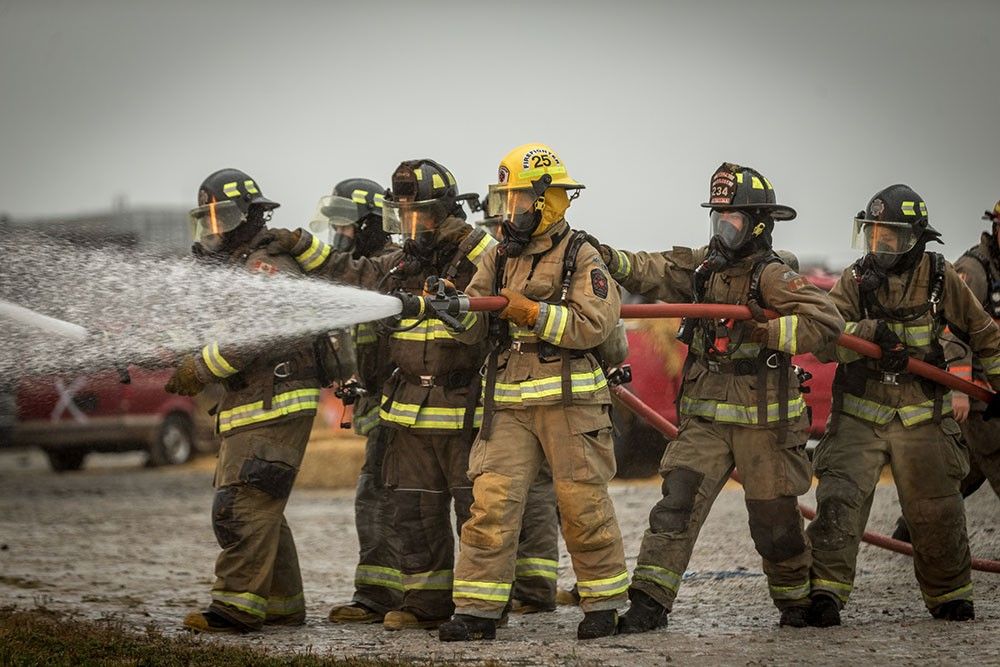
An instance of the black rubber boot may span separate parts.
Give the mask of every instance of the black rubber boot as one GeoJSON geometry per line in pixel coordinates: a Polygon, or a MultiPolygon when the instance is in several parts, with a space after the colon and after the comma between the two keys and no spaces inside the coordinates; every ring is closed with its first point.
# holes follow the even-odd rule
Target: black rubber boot
{"type": "Polygon", "coordinates": [[[801,606],[794,606],[792,607],[787,607],[781,610],[779,622],[779,626],[786,626],[796,628],[808,627],[808,617],[809,607],[801,606]]]}
{"type": "Polygon", "coordinates": [[[630,608],[618,621],[618,633],[623,634],[642,633],[667,626],[669,611],[644,592],[637,590],[630,590],[629,595],[631,603],[630,608]]]}
{"type": "Polygon", "coordinates": [[[911,538],[908,525],[905,519],[901,515],[898,520],[895,528],[891,536],[894,539],[907,543],[911,543],[911,538]]]}
{"type": "Polygon", "coordinates": [[[602,611],[585,612],[584,618],[578,626],[577,633],[577,638],[582,640],[611,636],[617,633],[618,617],[616,610],[604,610],[602,611]]]}
{"type": "Polygon", "coordinates": [[[930,611],[932,616],[937,619],[952,621],[970,621],[975,619],[975,615],[973,602],[969,600],[954,600],[943,604],[930,611]]]}
{"type": "Polygon", "coordinates": [[[841,625],[840,612],[840,606],[838,601],[831,597],[826,595],[815,595],[812,599],[812,603],[807,613],[807,624],[814,627],[829,627],[841,625]]]}
{"type": "Polygon", "coordinates": [[[462,641],[493,640],[496,636],[496,620],[461,614],[455,614],[450,621],[446,622],[439,627],[439,640],[444,641],[462,641]]]}

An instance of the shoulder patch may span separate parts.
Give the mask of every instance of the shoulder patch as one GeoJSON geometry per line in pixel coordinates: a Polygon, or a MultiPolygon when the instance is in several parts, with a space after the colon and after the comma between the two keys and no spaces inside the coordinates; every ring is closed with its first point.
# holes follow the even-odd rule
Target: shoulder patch
{"type": "Polygon", "coordinates": [[[251,264],[250,271],[257,273],[263,273],[269,275],[276,275],[279,271],[277,267],[260,259],[256,259],[251,264]]]}
{"type": "Polygon", "coordinates": [[[789,291],[797,292],[801,289],[810,285],[811,284],[808,279],[803,276],[798,275],[787,283],[787,287],[789,291]]]}
{"type": "Polygon", "coordinates": [[[609,292],[609,285],[608,278],[602,270],[597,268],[593,268],[590,273],[592,286],[595,295],[602,299],[606,299],[609,292]]]}

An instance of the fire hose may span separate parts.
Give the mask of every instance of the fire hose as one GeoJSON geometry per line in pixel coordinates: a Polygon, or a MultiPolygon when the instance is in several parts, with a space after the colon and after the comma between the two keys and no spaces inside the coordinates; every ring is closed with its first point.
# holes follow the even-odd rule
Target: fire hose
{"type": "MultiPolygon", "coordinates": [[[[621,318],[664,318],[697,317],[712,319],[729,319],[740,320],[753,319],[748,307],[739,305],[654,303],[650,304],[623,304],[621,308],[621,318]]],[[[907,371],[967,394],[988,404],[995,399],[995,393],[957,377],[941,369],[911,357],[907,365],[907,371]]],[[[639,397],[621,384],[611,385],[611,391],[624,405],[654,428],[672,440],[678,436],[677,427],[642,401],[639,397]]],[[[913,549],[911,544],[871,531],[865,531],[862,536],[863,541],[881,548],[912,557],[913,549]]],[[[849,334],[841,334],[837,341],[838,345],[862,355],[876,359],[881,358],[881,350],[878,345],[849,334]]],[[[506,297],[470,297],[468,301],[467,311],[493,311],[503,309],[507,303],[506,297]]],[[[1000,561],[972,558],[972,569],[1000,574],[1000,561]]],[[[802,515],[809,520],[815,519],[816,513],[814,509],[800,503],[798,507],[802,515]]],[[[764,312],[771,319],[780,316],[772,311],[764,312]]],[[[735,469],[731,476],[735,481],[741,482],[735,469]]]]}

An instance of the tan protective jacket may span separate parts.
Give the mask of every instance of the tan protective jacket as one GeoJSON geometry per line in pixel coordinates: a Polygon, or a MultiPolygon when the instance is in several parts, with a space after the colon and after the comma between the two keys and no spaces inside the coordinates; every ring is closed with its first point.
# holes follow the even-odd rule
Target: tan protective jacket
{"type": "MultiPolygon", "coordinates": [[[[205,383],[218,382],[227,387],[216,413],[218,433],[225,435],[297,417],[315,414],[318,405],[320,386],[314,336],[290,341],[270,344],[265,348],[215,341],[206,345],[196,358],[196,374],[205,383]]],[[[265,229],[247,245],[232,252],[228,261],[229,265],[240,266],[251,272],[269,275],[280,273],[302,275],[302,270],[290,255],[271,256],[263,249],[252,250],[265,229]]]]}
{"type": "MultiPolygon", "coordinates": [[[[466,426],[466,411],[474,410],[471,426],[479,427],[483,410],[474,408],[480,389],[479,371],[485,354],[483,345],[467,346],[458,341],[440,320],[428,316],[425,320],[403,319],[398,325],[404,330],[392,332],[389,337],[389,355],[398,370],[383,384],[379,417],[382,423],[399,428],[415,429],[427,433],[452,434],[466,426]]],[[[476,269],[476,263],[496,241],[482,230],[475,230],[461,219],[448,217],[437,230],[436,245],[457,244],[457,249],[443,266],[422,266],[417,273],[402,277],[394,271],[404,257],[401,250],[375,258],[353,259],[350,253],[335,251],[327,244],[302,229],[300,243],[293,250],[296,260],[309,275],[319,275],[338,282],[386,292],[398,289],[419,294],[427,277],[447,275],[454,266],[453,282],[460,290],[465,288],[476,269]]]]}
{"type": "MultiPolygon", "coordinates": [[[[933,362],[936,354],[940,355],[939,340],[947,323],[967,333],[973,351],[987,370],[986,376],[995,388],[1000,382],[1000,331],[951,264],[945,261],[941,296],[936,315],[930,310],[914,320],[905,322],[885,320],[906,346],[912,357],[933,362]]],[[[898,415],[904,426],[914,426],[951,412],[951,394],[934,384],[919,380],[907,381],[891,384],[884,381],[874,362],[840,346],[826,350],[820,358],[844,363],[858,362],[868,376],[863,385],[843,390],[841,412],[876,425],[885,425],[898,415]]],[[[915,268],[903,274],[890,274],[874,294],[880,303],[892,310],[920,307],[928,302],[933,275],[933,263],[929,253],[925,253],[915,268]]],[[[847,321],[846,332],[868,340],[873,338],[878,321],[873,314],[865,314],[852,266],[848,267],[829,295],[847,321]]],[[[836,385],[834,411],[838,410],[836,385]]],[[[945,359],[939,357],[936,364],[941,365],[945,359]]]]}
{"type": "MultiPolygon", "coordinates": [[[[707,349],[701,331],[711,330],[716,324],[709,320],[700,321],[689,350],[693,358],[685,375],[680,406],[680,414],[701,417],[715,422],[765,427],[780,421],[782,401],[787,403],[787,422],[795,421],[807,412],[794,369],[787,366],[785,381],[779,381],[780,364],[774,363],[774,355],[762,354],[762,347],[750,340],[751,329],[767,326],[767,350],[793,355],[816,351],[829,345],[843,330],[844,322],[826,294],[780,261],[766,265],[760,277],[761,306],[778,312],[782,316],[765,324],[738,321],[728,328],[728,359],[707,349]],[[759,368],[761,363],[768,365],[765,385],[761,387],[759,368]],[[743,372],[730,372],[741,367],[743,372]]],[[[672,302],[688,303],[694,301],[693,282],[694,271],[707,257],[707,248],[674,247],[671,251],[656,253],[617,251],[617,268],[613,277],[627,290],[649,298],[672,302]]],[[[706,303],[743,305],[747,303],[754,266],[770,251],[751,256],[714,273],[707,282],[701,302],[706,303]]]]}
{"type": "MultiPolygon", "coordinates": [[[[580,404],[605,404],[611,401],[604,373],[595,355],[589,351],[607,339],[618,319],[620,308],[620,295],[596,249],[587,242],[579,248],[565,303],[560,300],[564,257],[573,235],[564,219],[530,242],[523,254],[505,261],[503,286],[509,287],[540,303],[540,312],[535,325],[530,330],[506,321],[514,347],[500,351],[493,402],[496,409],[521,408],[532,405],[546,405],[562,402],[562,366],[560,354],[540,358],[538,352],[521,352],[516,349],[519,345],[534,346],[543,341],[557,347],[578,351],[570,361],[572,402],[580,404]]],[[[493,246],[485,253],[480,266],[465,292],[470,296],[494,296],[498,246],[493,246]]],[[[469,313],[464,323],[469,327],[465,332],[453,334],[456,339],[470,343],[480,343],[488,338],[488,316],[484,313],[469,313]]]]}

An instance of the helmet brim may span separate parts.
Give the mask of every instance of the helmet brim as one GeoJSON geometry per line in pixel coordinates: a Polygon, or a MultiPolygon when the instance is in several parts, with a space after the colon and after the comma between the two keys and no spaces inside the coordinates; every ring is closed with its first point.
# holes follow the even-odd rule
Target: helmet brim
{"type": "Polygon", "coordinates": [[[261,195],[258,195],[253,197],[250,202],[250,206],[258,206],[266,210],[271,210],[279,207],[280,203],[271,200],[261,195]]]}
{"type": "Polygon", "coordinates": [[[707,203],[702,203],[701,207],[723,211],[730,210],[758,210],[767,211],[775,221],[789,221],[797,218],[797,212],[789,206],[778,204],[733,205],[726,205],[707,203]]]}

